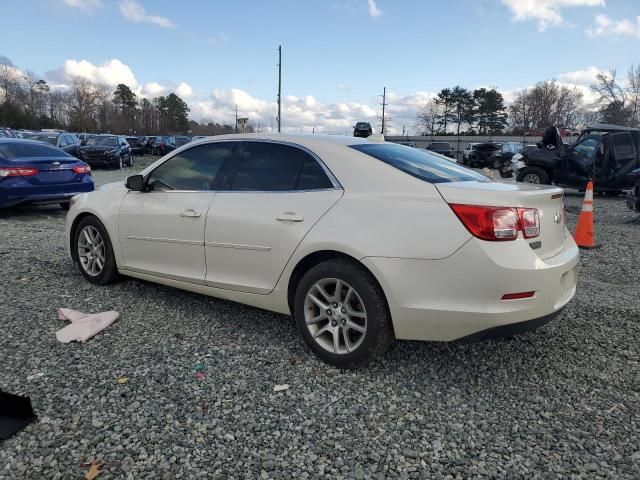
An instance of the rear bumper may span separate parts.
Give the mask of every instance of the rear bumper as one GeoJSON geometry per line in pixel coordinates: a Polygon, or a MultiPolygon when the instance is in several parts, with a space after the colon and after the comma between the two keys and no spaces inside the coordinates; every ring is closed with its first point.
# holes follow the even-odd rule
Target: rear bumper
{"type": "Polygon", "coordinates": [[[519,334],[533,331],[549,323],[557,317],[564,307],[548,315],[539,318],[526,321],[489,328],[461,338],[457,341],[472,343],[492,339],[510,337],[519,334]]]}
{"type": "Polygon", "coordinates": [[[486,242],[473,238],[451,256],[440,260],[432,260],[368,257],[362,260],[381,283],[389,304],[396,338],[411,340],[452,341],[491,329],[497,329],[557,314],[575,295],[579,252],[571,236],[567,234],[562,249],[551,258],[540,259],[523,238],[512,242],[486,242]],[[501,300],[503,294],[534,291],[534,297],[515,300],[501,300]]]}
{"type": "Polygon", "coordinates": [[[75,195],[90,192],[94,190],[93,180],[89,182],[77,183],[66,185],[61,185],[47,186],[46,188],[36,189],[31,188],[30,191],[23,191],[27,189],[18,189],[4,190],[0,187],[0,208],[4,208],[27,204],[46,204],[67,202],[75,195]]]}

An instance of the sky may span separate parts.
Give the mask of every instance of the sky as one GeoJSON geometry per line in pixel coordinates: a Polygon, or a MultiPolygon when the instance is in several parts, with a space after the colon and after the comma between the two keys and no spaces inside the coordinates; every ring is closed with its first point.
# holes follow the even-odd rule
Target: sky
{"type": "Polygon", "coordinates": [[[10,58],[17,67],[43,77],[55,88],[66,88],[75,74],[112,86],[125,82],[139,95],[149,98],[176,91],[190,106],[192,119],[233,123],[235,110],[265,131],[276,127],[277,49],[282,44],[282,130],[348,134],[356,121],[370,121],[375,128],[379,125],[381,94],[386,86],[390,133],[415,132],[416,110],[442,88],[460,85],[467,88],[496,87],[509,102],[520,90],[548,78],[582,89],[586,102],[594,99],[589,87],[598,73],[614,68],[623,74],[631,64],[640,62],[640,0],[245,0],[241,1],[203,0],[13,0],[1,1],[0,54],[10,58]]]}

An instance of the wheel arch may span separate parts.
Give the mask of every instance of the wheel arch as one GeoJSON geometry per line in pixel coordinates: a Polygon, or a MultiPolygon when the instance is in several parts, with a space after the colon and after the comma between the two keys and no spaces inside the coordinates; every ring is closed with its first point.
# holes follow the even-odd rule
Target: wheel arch
{"type": "Polygon", "coordinates": [[[382,292],[384,296],[385,305],[390,318],[391,318],[389,303],[386,292],[381,283],[373,272],[364,264],[356,258],[343,252],[335,250],[319,250],[308,254],[299,260],[289,276],[287,288],[287,302],[290,312],[293,314],[295,310],[294,305],[296,287],[306,272],[318,264],[328,260],[337,259],[345,259],[358,265],[364,269],[371,277],[382,292]]]}

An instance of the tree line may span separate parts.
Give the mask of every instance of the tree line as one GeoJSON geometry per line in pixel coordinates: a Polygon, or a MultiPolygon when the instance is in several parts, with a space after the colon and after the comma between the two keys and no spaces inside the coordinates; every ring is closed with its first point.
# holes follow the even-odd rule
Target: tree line
{"type": "Polygon", "coordinates": [[[95,83],[83,77],[73,77],[70,87],[63,89],[54,89],[43,79],[30,72],[22,72],[7,57],[0,57],[0,126],[29,129],[53,128],[79,132],[108,133],[134,135],[152,135],[175,134],[211,135],[234,132],[233,126],[210,122],[199,123],[188,119],[190,109],[186,102],[174,93],[149,99],[139,97],[126,84],[119,84],[114,88],[95,83]]]}
{"type": "Polygon", "coordinates": [[[590,87],[595,94],[596,100],[589,104],[585,103],[583,93],[577,88],[560,84],[554,80],[543,81],[518,93],[512,103],[507,106],[501,93],[494,89],[481,88],[471,91],[459,86],[444,89],[418,110],[416,126],[426,135],[477,135],[510,134],[519,135],[533,131],[540,131],[552,125],[576,130],[595,122],[609,123],[631,127],[640,127],[640,66],[632,65],[622,81],[615,70],[598,74],[595,81],[590,87]]]}

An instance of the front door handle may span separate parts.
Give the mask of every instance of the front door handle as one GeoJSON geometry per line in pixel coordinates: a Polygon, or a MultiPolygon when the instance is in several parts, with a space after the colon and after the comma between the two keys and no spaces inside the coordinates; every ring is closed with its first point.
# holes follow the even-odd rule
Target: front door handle
{"type": "Polygon", "coordinates": [[[304,219],[304,217],[296,214],[295,212],[284,212],[276,217],[276,220],[284,222],[302,222],[304,219]]]}
{"type": "Polygon", "coordinates": [[[188,209],[180,213],[180,216],[183,217],[195,218],[201,216],[201,212],[197,212],[192,209],[188,209]]]}

